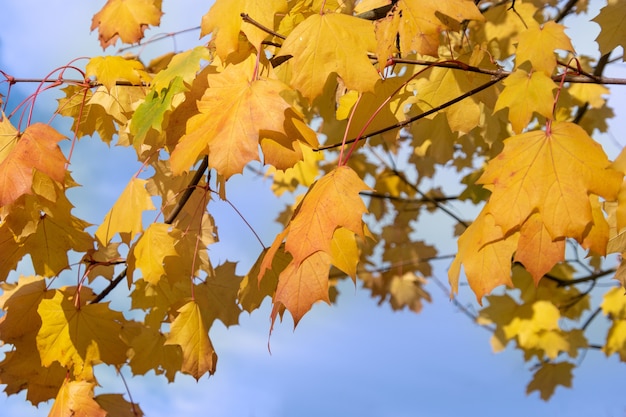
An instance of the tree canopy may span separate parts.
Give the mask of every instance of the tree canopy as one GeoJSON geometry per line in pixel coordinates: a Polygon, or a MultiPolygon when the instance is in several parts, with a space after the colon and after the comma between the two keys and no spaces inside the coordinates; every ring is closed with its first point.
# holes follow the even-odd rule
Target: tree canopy
{"type": "MultiPolygon", "coordinates": [[[[217,0],[197,22],[200,38],[196,47],[145,61],[135,47],[71,63],[50,73],[23,102],[13,103],[11,86],[29,81],[3,71],[0,123],[0,307],[0,338],[8,347],[0,364],[0,381],[8,395],[24,391],[32,405],[55,399],[49,415],[142,415],[140,405],[117,393],[95,395],[99,364],[128,369],[136,376],[152,371],[172,382],[178,372],[198,378],[215,373],[218,355],[208,334],[215,322],[237,326],[241,312],[254,312],[267,297],[272,303],[269,332],[288,314],[296,326],[317,302],[335,303],[339,281],[350,279],[393,309],[418,311],[431,299],[428,282],[442,278],[433,276],[432,263],[447,263],[450,298],[458,309],[492,332],[491,345],[495,352],[513,346],[536,368],[527,389],[548,400],[559,385],[568,387],[582,351],[597,349],[626,361],[626,265],[620,259],[626,248],[626,152],[609,155],[602,146],[613,113],[606,98],[622,92],[626,39],[626,0],[610,0],[589,17],[587,1],[361,0],[217,0]],[[97,225],[76,216],[70,190],[78,185],[72,176],[73,152],[88,136],[135,155],[140,167],[97,225]],[[262,212],[267,221],[281,225],[277,236],[259,234],[229,199],[233,178],[265,176],[284,208],[280,213],[262,212]],[[209,256],[221,226],[212,215],[217,202],[226,202],[258,243],[257,261],[246,274],[238,274],[235,261],[243,255],[237,247],[222,264],[209,256]],[[71,131],[62,132],[32,116],[41,92],[54,89],[62,94],[53,115],[71,119],[71,131]],[[565,28],[568,20],[582,18],[600,25],[596,51],[577,51],[565,28]],[[418,222],[426,220],[442,225],[436,238],[423,234],[418,222]],[[463,291],[474,293],[478,309],[470,309],[456,298],[463,291]],[[112,294],[127,299],[128,309],[120,311],[110,305],[112,294]],[[438,247],[442,239],[455,240],[457,251],[447,254],[438,247]],[[616,66],[618,77],[604,75],[616,66]]],[[[145,45],[144,30],[161,24],[161,0],[108,0],[90,22],[105,52],[121,44],[145,45]]]]}

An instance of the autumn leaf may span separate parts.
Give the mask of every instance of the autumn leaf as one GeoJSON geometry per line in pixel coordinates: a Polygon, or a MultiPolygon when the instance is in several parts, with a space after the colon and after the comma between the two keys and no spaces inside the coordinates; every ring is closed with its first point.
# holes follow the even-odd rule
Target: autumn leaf
{"type": "Polygon", "coordinates": [[[93,16],[92,20],[91,31],[97,28],[99,33],[98,38],[103,49],[115,44],[118,38],[124,43],[132,44],[137,43],[143,38],[143,34],[149,25],[156,26],[160,25],[160,17],[163,14],[160,9],[161,2],[153,0],[108,0],[101,10],[93,16]]]}
{"type": "Polygon", "coordinates": [[[533,376],[533,380],[529,384],[526,391],[528,395],[534,391],[539,391],[541,399],[546,401],[552,397],[557,386],[561,385],[565,387],[571,387],[572,371],[575,365],[568,362],[560,362],[558,363],[543,363],[533,376]]]}
{"type": "Polygon", "coordinates": [[[133,338],[129,343],[129,365],[134,375],[144,375],[153,369],[157,375],[164,373],[169,382],[173,382],[177,371],[181,369],[182,361],[182,353],[176,345],[165,345],[167,338],[160,332],[150,327],[142,326],[138,335],[133,338]]]}
{"type": "Polygon", "coordinates": [[[490,161],[478,182],[492,192],[488,205],[489,211],[505,233],[523,224],[531,213],[536,210],[541,214],[545,226],[553,240],[562,237],[572,237],[582,241],[586,229],[593,220],[591,205],[588,194],[593,193],[610,200],[615,199],[624,175],[609,168],[609,161],[602,149],[581,127],[568,122],[553,122],[549,132],[539,131],[528,132],[506,139],[503,151],[495,158],[490,161]]]}
{"type": "Polygon", "coordinates": [[[221,59],[225,59],[227,55],[238,49],[240,31],[244,33],[252,45],[256,48],[260,47],[262,41],[268,37],[268,33],[247,22],[243,21],[241,13],[245,13],[265,27],[274,29],[274,16],[278,13],[283,13],[287,11],[287,0],[279,0],[261,1],[257,0],[217,0],[206,15],[202,16],[201,31],[200,37],[213,33],[217,53],[221,59]]]}
{"type": "Polygon", "coordinates": [[[128,275],[132,278],[135,268],[139,268],[145,281],[152,284],[156,284],[165,273],[165,269],[164,264],[178,255],[175,249],[175,240],[169,233],[169,225],[161,223],[152,223],[144,232],[133,247],[131,260],[129,258],[128,275]]]}
{"type": "Polygon", "coordinates": [[[15,144],[0,163],[0,206],[4,206],[12,203],[23,194],[32,194],[31,188],[33,180],[34,170],[40,171],[59,183],[64,183],[66,168],[65,169],[66,160],[58,145],[65,137],[49,126],[41,123],[37,123],[28,127],[17,140],[15,144]]]}
{"type": "Polygon", "coordinates": [[[439,36],[442,31],[449,27],[442,15],[448,16],[457,22],[472,20],[482,21],[484,18],[474,3],[468,0],[439,1],[434,0],[400,0],[397,5],[401,17],[398,30],[399,34],[400,51],[404,54],[414,51],[418,53],[438,57],[439,36]]]}
{"type": "Polygon", "coordinates": [[[487,205],[472,224],[465,231],[458,240],[458,251],[448,271],[449,282],[453,293],[458,293],[460,267],[463,265],[468,282],[479,303],[482,304],[482,297],[500,284],[512,285],[510,276],[512,256],[517,247],[519,237],[517,233],[506,236],[502,233],[502,228],[495,223],[496,219],[489,212],[489,205],[487,205]]]}
{"type": "Polygon", "coordinates": [[[367,53],[375,50],[376,42],[372,23],[349,15],[330,13],[332,14],[313,14],[296,27],[285,40],[278,56],[294,56],[289,61],[293,69],[293,77],[289,83],[310,101],[321,95],[328,78],[332,73],[336,73],[343,81],[348,89],[364,92],[373,90],[375,84],[379,77],[374,67],[369,61],[367,53]]]}
{"type": "Polygon", "coordinates": [[[61,387],[49,413],[49,417],[64,417],[68,416],[79,417],[106,417],[107,413],[94,399],[94,394],[95,382],[83,381],[74,381],[66,380],[61,387]]]}
{"type": "Polygon", "coordinates": [[[216,267],[214,273],[208,276],[204,282],[194,287],[195,300],[200,305],[204,323],[209,328],[217,318],[227,327],[238,324],[241,309],[237,301],[237,294],[238,294],[242,277],[236,275],[236,263],[227,262],[216,267]]]}
{"type": "Polygon", "coordinates": [[[565,33],[565,27],[562,25],[553,21],[549,21],[541,26],[532,26],[519,34],[519,42],[516,51],[516,68],[518,68],[526,61],[530,62],[534,70],[541,71],[547,76],[551,76],[557,64],[554,51],[558,49],[573,52],[574,49],[569,38],[565,33]],[[537,45],[542,45],[538,49],[537,45]]]}
{"type": "Polygon", "coordinates": [[[517,69],[503,81],[505,88],[499,96],[494,109],[494,112],[505,108],[509,108],[509,116],[514,132],[518,134],[527,126],[531,119],[534,112],[538,113],[546,118],[552,118],[553,105],[554,97],[552,92],[557,86],[545,72],[535,71],[530,74],[523,70],[517,69]]]}
{"type": "Polygon", "coordinates": [[[209,75],[209,87],[198,104],[199,114],[189,119],[186,135],[182,137],[172,153],[170,164],[174,173],[179,174],[188,169],[197,160],[200,155],[208,150],[210,166],[216,169],[218,173],[228,178],[237,173],[241,173],[248,162],[259,159],[259,140],[261,131],[271,131],[284,132],[285,112],[291,107],[280,95],[289,88],[279,81],[270,79],[249,80],[244,68],[229,65],[220,75],[209,75]]]}
{"type": "Polygon", "coordinates": [[[565,254],[565,238],[559,238],[554,240],[548,231],[541,217],[538,213],[533,213],[524,223],[520,231],[520,237],[518,243],[518,247],[515,256],[515,261],[522,263],[527,270],[531,273],[536,284],[541,278],[552,269],[555,264],[564,260],[565,254]]]}
{"type": "Polygon", "coordinates": [[[126,81],[135,85],[141,85],[142,81],[149,82],[150,77],[145,70],[143,65],[139,60],[128,59],[118,56],[100,56],[92,58],[87,64],[85,72],[87,77],[93,76],[97,82],[103,84],[109,92],[115,87],[118,81],[126,81]]]}
{"type": "Polygon", "coordinates": [[[52,298],[42,300],[37,310],[42,319],[42,325],[37,335],[37,347],[40,352],[42,364],[49,367],[56,360],[62,365],[73,369],[74,375],[78,376],[86,372],[90,373],[89,369],[94,365],[102,362],[113,365],[119,365],[125,362],[127,346],[119,337],[123,325],[125,321],[121,313],[111,310],[106,303],[81,305],[79,309],[73,304],[81,302],[68,290],[64,291],[56,290],[52,298]]]}
{"type": "Polygon", "coordinates": [[[318,251],[322,251],[332,256],[331,243],[336,229],[342,227],[360,237],[365,237],[364,233],[362,216],[366,213],[366,208],[359,194],[360,192],[369,188],[356,174],[352,169],[346,166],[342,166],[335,169],[316,182],[308,192],[289,225],[289,233],[286,240],[285,249],[292,254],[296,266],[310,255],[318,251]]]}
{"type": "Polygon", "coordinates": [[[626,61],[626,36],[623,29],[626,18],[626,5],[624,0],[609,0],[608,2],[592,20],[599,24],[602,29],[596,39],[602,54],[608,54],[620,45],[621,45],[624,51],[623,57],[626,61]]]}
{"type": "Polygon", "coordinates": [[[144,210],[153,210],[155,208],[149,195],[145,188],[146,180],[141,179],[134,177],[127,185],[96,231],[95,235],[101,244],[107,245],[116,233],[120,233],[123,242],[129,244],[136,234],[140,233],[143,229],[142,220],[142,215],[144,210]]]}
{"type": "Polygon", "coordinates": [[[191,375],[197,380],[203,375],[208,372],[214,374],[217,361],[217,357],[212,344],[208,336],[208,329],[203,320],[200,305],[193,301],[189,301],[178,310],[178,315],[171,325],[170,333],[165,344],[168,345],[178,345],[182,348],[183,358],[181,370],[186,373],[191,375]]]}
{"type": "Polygon", "coordinates": [[[300,320],[311,308],[313,304],[319,301],[330,303],[329,296],[329,285],[328,278],[330,267],[330,257],[327,253],[320,251],[309,256],[298,264],[293,259],[280,274],[274,298],[274,305],[271,315],[272,323],[274,323],[282,305],[291,313],[295,328],[300,320]]]}
{"type": "Polygon", "coordinates": [[[98,405],[107,412],[107,416],[126,417],[143,417],[144,415],[138,404],[129,402],[124,398],[122,394],[100,394],[93,399],[98,403],[98,405]]]}

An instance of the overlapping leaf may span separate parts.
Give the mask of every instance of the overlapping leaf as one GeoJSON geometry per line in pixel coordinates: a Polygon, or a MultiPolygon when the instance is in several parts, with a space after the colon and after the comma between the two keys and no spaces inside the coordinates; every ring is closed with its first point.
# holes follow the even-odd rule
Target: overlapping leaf
{"type": "Polygon", "coordinates": [[[582,241],[586,228],[593,222],[591,205],[588,194],[593,193],[610,200],[615,199],[621,184],[623,174],[609,168],[609,160],[600,146],[588,136],[584,130],[575,124],[564,122],[553,122],[549,132],[533,131],[506,139],[504,150],[494,159],[490,161],[478,182],[492,191],[488,206],[489,212],[494,216],[496,224],[502,227],[504,233],[522,225],[533,211],[538,211],[541,215],[546,228],[553,240],[562,237],[573,237],[582,241]]]}
{"type": "Polygon", "coordinates": [[[160,8],[161,2],[153,0],[108,0],[101,10],[93,16],[92,21],[91,30],[98,29],[100,43],[103,49],[115,44],[118,38],[125,43],[137,43],[143,38],[143,34],[148,25],[157,26],[160,24],[160,18],[162,14],[160,8]]]}
{"type": "Polygon", "coordinates": [[[375,50],[376,43],[373,24],[349,15],[331,13],[322,15],[316,14],[311,15],[294,29],[284,42],[279,56],[294,56],[290,60],[290,64],[293,68],[290,84],[304,96],[311,101],[320,96],[329,77],[334,73],[341,77],[347,88],[361,92],[372,91],[375,83],[379,77],[374,67],[369,61],[367,53],[375,50]]]}

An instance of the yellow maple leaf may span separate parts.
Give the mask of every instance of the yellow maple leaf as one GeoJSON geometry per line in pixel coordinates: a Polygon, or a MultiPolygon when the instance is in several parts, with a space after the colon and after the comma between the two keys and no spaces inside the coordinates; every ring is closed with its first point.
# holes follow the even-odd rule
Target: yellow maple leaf
{"type": "Polygon", "coordinates": [[[208,329],[202,318],[202,313],[199,304],[193,301],[189,301],[178,309],[178,314],[171,325],[170,332],[164,345],[177,345],[181,346],[183,358],[181,370],[185,373],[189,374],[197,380],[207,372],[214,374],[217,361],[217,357],[212,344],[208,336],[208,329]]]}
{"type": "Polygon", "coordinates": [[[107,416],[128,417],[144,417],[144,414],[138,404],[127,401],[122,394],[100,394],[93,398],[98,404],[98,405],[107,412],[107,416]]]}
{"type": "Polygon", "coordinates": [[[286,240],[285,249],[292,254],[296,265],[317,251],[323,251],[332,256],[331,243],[336,229],[342,227],[361,237],[365,235],[362,217],[367,211],[359,192],[370,189],[349,166],[341,166],[328,173],[314,184],[306,195],[289,224],[289,233],[286,240]]]}
{"type": "Polygon", "coordinates": [[[602,54],[607,54],[620,45],[623,47],[624,53],[623,57],[626,61],[626,34],[624,31],[624,25],[626,21],[626,1],[622,0],[609,0],[606,5],[602,8],[597,16],[591,19],[599,24],[602,29],[596,39],[602,54]]]}
{"type": "Polygon", "coordinates": [[[476,295],[478,301],[482,306],[482,297],[498,285],[505,284],[512,287],[511,276],[511,258],[517,247],[519,236],[518,232],[507,236],[503,235],[501,228],[495,223],[495,218],[488,211],[488,205],[486,205],[476,219],[466,230],[458,240],[458,251],[448,271],[449,280],[453,294],[457,293],[458,289],[460,270],[462,264],[470,287],[476,295]]]}
{"type": "Polygon", "coordinates": [[[535,112],[547,118],[551,118],[552,116],[554,97],[552,91],[557,87],[550,77],[543,72],[535,71],[530,74],[523,70],[517,69],[502,82],[506,86],[499,96],[494,109],[494,113],[499,110],[505,108],[509,108],[509,116],[514,132],[519,134],[527,126],[535,112]]]}
{"type": "Polygon", "coordinates": [[[116,233],[120,233],[123,242],[129,244],[136,234],[143,230],[142,219],[143,210],[153,210],[155,208],[149,195],[145,188],[146,180],[133,177],[112,207],[106,215],[103,222],[96,231],[95,236],[104,247],[108,244],[116,233]]]}
{"type": "Polygon", "coordinates": [[[160,17],[163,14],[160,9],[161,1],[157,0],[108,0],[101,10],[93,16],[92,21],[91,30],[98,28],[100,43],[103,49],[115,44],[119,38],[125,43],[131,44],[137,43],[143,38],[143,34],[148,25],[157,26],[160,24],[160,17]]]}
{"type": "Polygon", "coordinates": [[[176,345],[165,345],[166,337],[161,332],[150,327],[141,326],[140,333],[129,342],[130,349],[128,354],[129,358],[129,364],[134,375],[143,375],[152,370],[157,374],[164,373],[169,382],[173,382],[176,372],[181,369],[182,361],[182,354],[176,345]]]}
{"type": "Polygon", "coordinates": [[[230,65],[219,75],[209,75],[209,85],[198,105],[200,113],[190,118],[187,124],[186,133],[181,139],[171,155],[170,163],[173,172],[177,175],[188,169],[197,160],[200,155],[208,151],[210,166],[216,169],[219,174],[227,178],[237,173],[241,173],[248,162],[259,159],[259,140],[262,130],[284,132],[285,113],[291,106],[280,95],[290,88],[276,79],[261,79],[249,81],[250,74],[246,72],[247,66],[230,65]]]}
{"type": "Polygon", "coordinates": [[[132,84],[141,85],[142,81],[149,82],[150,78],[149,74],[145,70],[143,65],[140,61],[133,59],[128,59],[118,56],[101,56],[92,58],[87,64],[85,71],[87,77],[93,76],[97,82],[102,84],[110,93],[118,81],[126,81],[132,84]]]}
{"type": "Polygon", "coordinates": [[[435,0],[399,0],[397,6],[401,17],[399,25],[400,49],[404,55],[413,51],[418,53],[438,57],[439,37],[440,33],[450,27],[446,22],[444,15],[449,17],[458,22],[469,20],[483,21],[484,18],[472,0],[463,0],[439,1],[435,0]]]}
{"type": "Polygon", "coordinates": [[[49,417],[64,417],[68,416],[79,417],[106,417],[108,412],[101,408],[99,404],[94,399],[94,390],[96,383],[87,381],[77,381],[65,380],[59,391],[55,400],[49,413],[49,417]]]}
{"type": "Polygon", "coordinates": [[[516,312],[515,316],[503,329],[507,339],[516,338],[520,347],[526,350],[532,350],[536,349],[544,352],[551,359],[555,359],[559,352],[569,350],[569,345],[566,339],[561,335],[558,323],[560,317],[560,313],[557,307],[549,301],[537,301],[533,303],[522,305],[516,312]]]}
{"type": "Polygon", "coordinates": [[[569,38],[565,33],[565,27],[562,25],[553,21],[549,21],[541,26],[532,26],[519,34],[519,42],[516,51],[516,67],[520,67],[526,60],[530,62],[534,70],[544,72],[547,76],[551,76],[557,64],[554,51],[558,49],[573,52],[574,49],[569,38]],[[536,47],[541,44],[541,48],[536,47]]]}
{"type": "Polygon", "coordinates": [[[6,343],[12,343],[26,334],[32,332],[36,333],[39,329],[41,325],[41,320],[37,312],[37,308],[42,299],[51,293],[46,293],[46,285],[44,279],[40,277],[25,277],[21,276],[16,284],[11,286],[4,284],[2,286],[3,293],[0,297],[0,305],[5,312],[3,318],[0,322],[0,334],[2,334],[2,340],[6,343]]]}
{"type": "Polygon", "coordinates": [[[529,384],[526,391],[528,395],[534,391],[539,391],[541,399],[547,401],[553,394],[557,386],[560,385],[571,388],[572,370],[575,366],[574,364],[567,362],[560,362],[558,363],[542,363],[541,366],[533,376],[533,380],[529,384]]]}
{"type": "Polygon", "coordinates": [[[615,199],[622,181],[623,174],[610,168],[608,158],[598,143],[592,140],[582,128],[570,122],[553,122],[549,132],[532,131],[506,139],[503,151],[489,162],[478,182],[492,192],[488,205],[489,211],[505,233],[523,224],[533,211],[538,211],[541,215],[545,226],[553,240],[562,237],[572,237],[581,241],[587,228],[593,219],[589,194],[593,193],[609,200],[615,199]]]}
{"type": "Polygon", "coordinates": [[[237,297],[242,277],[236,275],[236,264],[231,262],[227,262],[216,267],[214,273],[209,275],[202,284],[196,285],[194,289],[195,300],[201,307],[201,311],[203,315],[203,321],[209,329],[217,318],[227,327],[237,324],[241,310],[237,301],[237,297]]]}
{"type": "Polygon", "coordinates": [[[538,213],[533,213],[524,223],[521,227],[517,250],[515,256],[515,260],[523,264],[526,269],[532,276],[536,283],[558,263],[564,260],[565,252],[565,238],[559,238],[554,240],[548,231],[541,217],[538,213]]]}
{"type": "Polygon", "coordinates": [[[59,197],[57,202],[44,210],[40,217],[35,231],[23,240],[24,249],[30,254],[35,272],[40,275],[48,277],[56,275],[63,270],[69,267],[68,251],[84,252],[93,248],[93,238],[83,230],[90,224],[74,216],[70,212],[72,207],[64,194],[59,197]]]}
{"type": "Polygon", "coordinates": [[[127,346],[120,338],[120,333],[125,320],[121,313],[111,310],[107,304],[86,304],[76,299],[77,295],[68,290],[55,290],[54,295],[51,299],[45,299],[40,302],[37,311],[41,318],[42,325],[37,335],[37,347],[40,353],[42,365],[49,366],[56,360],[62,365],[73,369],[74,375],[90,375],[92,366],[102,362],[113,365],[120,365],[126,361],[127,346]],[[77,307],[74,302],[83,304],[77,307]]]}
{"type": "Polygon", "coordinates": [[[240,31],[244,33],[252,45],[256,48],[260,47],[262,41],[268,37],[268,33],[249,23],[242,20],[241,13],[245,13],[265,27],[274,29],[275,14],[287,12],[287,0],[217,0],[206,15],[202,16],[201,31],[201,37],[213,32],[217,53],[221,59],[225,59],[227,55],[238,49],[240,31]]]}
{"type": "Polygon", "coordinates": [[[169,261],[167,257],[176,257],[177,253],[175,249],[175,239],[168,233],[170,225],[162,223],[152,223],[144,232],[134,245],[132,251],[132,255],[129,259],[128,274],[131,278],[136,267],[140,269],[144,280],[152,284],[156,284],[165,273],[164,264],[169,261]]]}
{"type": "Polygon", "coordinates": [[[372,91],[375,83],[379,78],[377,71],[370,62],[367,53],[375,50],[376,44],[374,33],[374,27],[372,23],[349,15],[333,13],[329,14],[314,14],[308,17],[291,32],[283,44],[279,56],[293,55],[289,62],[293,69],[292,77],[290,84],[310,101],[321,95],[329,76],[334,73],[340,76],[347,88],[361,92],[372,91]]]}

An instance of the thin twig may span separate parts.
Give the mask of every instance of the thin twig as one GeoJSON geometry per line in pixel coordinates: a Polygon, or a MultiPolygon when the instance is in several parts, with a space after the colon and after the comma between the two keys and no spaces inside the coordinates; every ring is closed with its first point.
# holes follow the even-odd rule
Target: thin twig
{"type": "Polygon", "coordinates": [[[263,25],[249,16],[247,13],[241,13],[240,16],[242,17],[243,21],[249,23],[265,32],[281,39],[284,40],[286,39],[286,36],[282,35],[263,25]]]}

